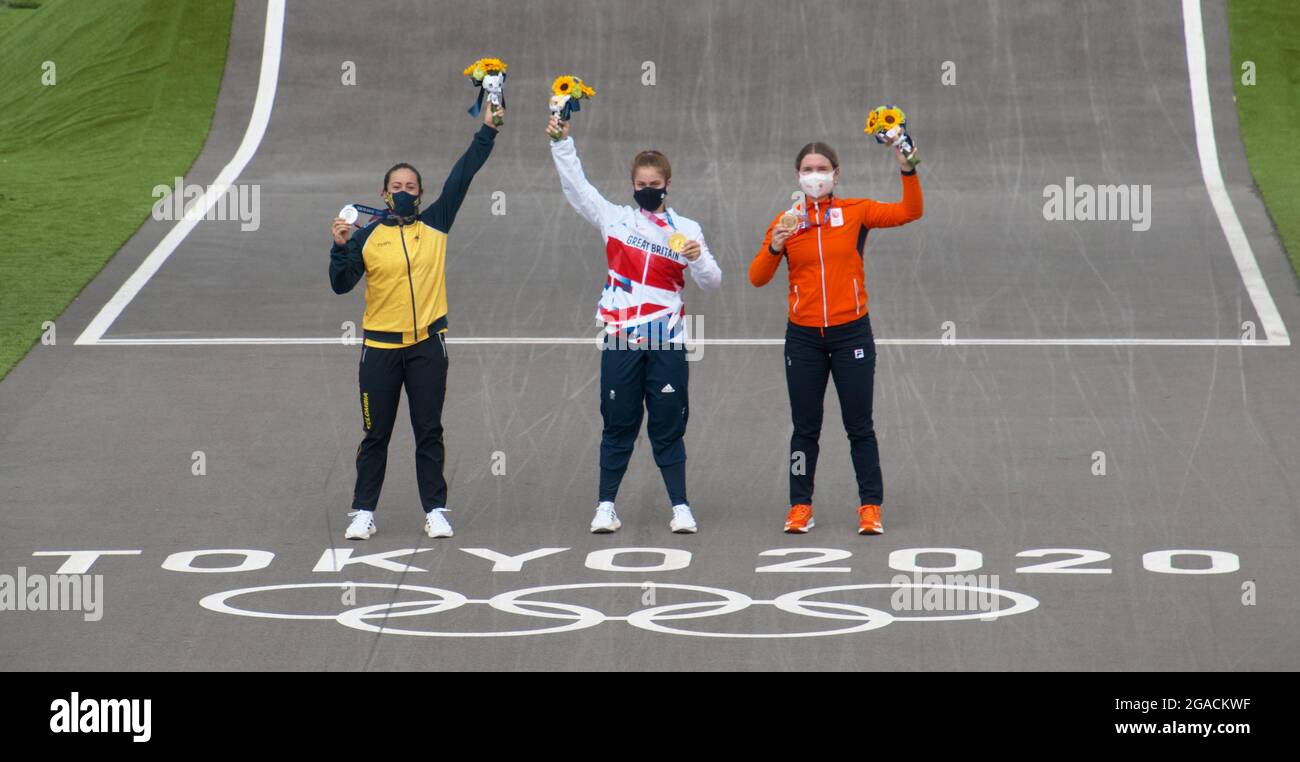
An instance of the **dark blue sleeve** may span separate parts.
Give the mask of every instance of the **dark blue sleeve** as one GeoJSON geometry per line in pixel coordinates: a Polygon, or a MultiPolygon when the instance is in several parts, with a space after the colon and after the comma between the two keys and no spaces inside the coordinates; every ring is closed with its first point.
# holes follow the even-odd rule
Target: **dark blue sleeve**
{"type": "Polygon", "coordinates": [[[373,223],[354,232],[345,245],[332,244],[330,252],[330,281],[335,294],[343,294],[349,292],[364,275],[365,268],[362,254],[365,242],[373,228],[373,223]]]}
{"type": "Polygon", "coordinates": [[[440,196],[433,204],[420,213],[420,219],[434,228],[445,233],[449,232],[458,211],[474,176],[486,161],[491,152],[498,130],[485,124],[480,127],[466,151],[455,164],[445,182],[440,196]]]}

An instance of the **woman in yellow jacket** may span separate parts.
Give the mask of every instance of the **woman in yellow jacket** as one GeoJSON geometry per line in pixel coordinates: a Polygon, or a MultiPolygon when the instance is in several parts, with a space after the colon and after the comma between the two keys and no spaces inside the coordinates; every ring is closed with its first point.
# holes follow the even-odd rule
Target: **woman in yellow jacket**
{"type": "Polygon", "coordinates": [[[448,234],[472,179],[488,158],[498,131],[491,118],[505,115],[503,106],[483,110],[483,122],[471,144],[452,169],[436,202],[421,211],[422,179],[415,168],[402,162],[387,171],[381,191],[389,213],[352,233],[353,225],[339,216],[333,223],[330,274],[332,289],[340,295],[351,290],[364,274],[366,279],[364,337],[359,370],[360,403],[365,434],[356,454],[357,476],[346,539],[367,539],[376,531],[374,515],[385,474],[388,445],[402,389],[405,385],[416,446],[416,470],[420,497],[426,516],[424,530],[429,537],[452,537],[452,529],[446,518],[447,485],[443,475],[444,451],[441,417],[449,365],[445,337],[448,313],[444,270],[448,234]]]}
{"type": "Polygon", "coordinates": [[[773,219],[748,272],[751,284],[761,287],[770,281],[783,260],[789,270],[788,321],[785,342],[785,367],[793,425],[790,447],[790,507],[784,531],[803,534],[814,526],[812,499],[825,392],[829,376],[835,381],[859,490],[859,534],[883,534],[880,512],[884,493],[872,413],[875,348],[868,312],[863,257],[869,230],[906,224],[923,216],[923,203],[919,179],[913,166],[896,149],[896,158],[901,168],[903,196],[901,203],[884,203],[868,199],[846,199],[833,194],[841,172],[838,158],[832,147],[816,141],[805,146],[795,160],[796,177],[805,196],[804,219],[792,230],[778,224],[785,212],[773,219]]]}

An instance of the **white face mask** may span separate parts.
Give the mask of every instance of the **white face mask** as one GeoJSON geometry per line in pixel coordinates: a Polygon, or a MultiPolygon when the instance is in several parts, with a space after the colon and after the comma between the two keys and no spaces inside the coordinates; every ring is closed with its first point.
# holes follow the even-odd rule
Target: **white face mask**
{"type": "Polygon", "coordinates": [[[834,185],[833,172],[814,172],[800,175],[800,187],[810,199],[820,197],[831,191],[834,185]]]}

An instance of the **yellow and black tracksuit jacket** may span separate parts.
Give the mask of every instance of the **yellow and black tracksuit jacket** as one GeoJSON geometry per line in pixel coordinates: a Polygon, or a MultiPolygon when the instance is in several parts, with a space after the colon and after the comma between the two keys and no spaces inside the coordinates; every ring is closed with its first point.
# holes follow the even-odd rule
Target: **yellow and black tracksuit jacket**
{"type": "Polygon", "coordinates": [[[445,280],[445,262],[448,233],[474,176],[490,155],[498,130],[484,124],[475,135],[469,147],[456,163],[445,182],[440,196],[411,223],[403,225],[391,217],[371,223],[356,231],[345,245],[333,244],[330,254],[330,282],[336,294],[348,293],[364,275],[366,279],[365,308],[363,320],[364,345],[389,350],[410,346],[446,330],[448,309],[445,280]]]}

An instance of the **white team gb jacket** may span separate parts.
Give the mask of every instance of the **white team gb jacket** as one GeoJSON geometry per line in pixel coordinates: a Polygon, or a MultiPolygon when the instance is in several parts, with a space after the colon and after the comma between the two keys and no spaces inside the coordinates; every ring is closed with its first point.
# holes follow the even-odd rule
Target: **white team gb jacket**
{"type": "Polygon", "coordinates": [[[699,288],[716,291],[721,285],[721,272],[704,239],[700,225],[669,207],[666,213],[645,213],[638,208],[610,203],[586,179],[572,137],[550,142],[552,154],[566,199],[582,217],[598,229],[604,241],[608,272],[596,316],[610,332],[665,318],[672,329],[685,314],[681,293],[684,286],[684,273],[688,269],[699,288]],[[701,255],[692,263],[668,247],[668,239],[675,231],[701,244],[701,255]]]}

